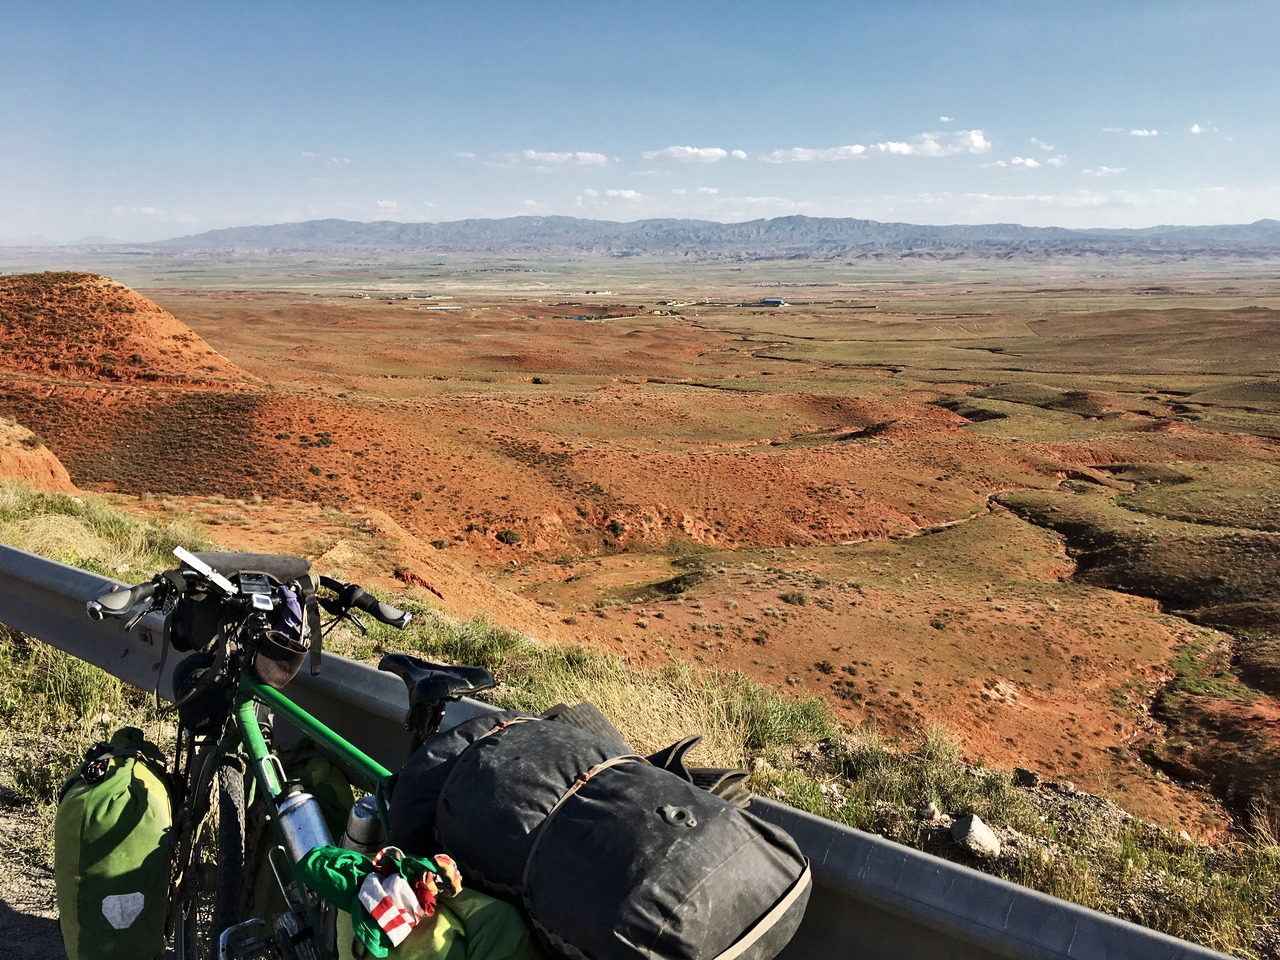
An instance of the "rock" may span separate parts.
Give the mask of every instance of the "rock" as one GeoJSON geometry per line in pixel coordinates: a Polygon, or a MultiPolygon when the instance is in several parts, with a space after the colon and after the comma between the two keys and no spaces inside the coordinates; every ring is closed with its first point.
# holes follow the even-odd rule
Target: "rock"
{"type": "Polygon", "coordinates": [[[1073,781],[1067,780],[1058,781],[1057,788],[1061,793],[1068,794],[1074,794],[1077,790],[1076,786],[1073,781]]]}
{"type": "Polygon", "coordinates": [[[940,818],[940,811],[935,802],[929,801],[920,804],[916,809],[916,815],[918,819],[925,821],[934,821],[940,818]]]}
{"type": "Polygon", "coordinates": [[[1023,767],[1015,767],[1013,771],[1013,781],[1016,786],[1029,788],[1037,786],[1041,781],[1041,777],[1036,773],[1023,767]]]}
{"type": "Polygon", "coordinates": [[[952,824],[951,833],[954,840],[979,857],[988,858],[1000,857],[1001,843],[992,830],[976,814],[969,814],[959,818],[952,824]]]}

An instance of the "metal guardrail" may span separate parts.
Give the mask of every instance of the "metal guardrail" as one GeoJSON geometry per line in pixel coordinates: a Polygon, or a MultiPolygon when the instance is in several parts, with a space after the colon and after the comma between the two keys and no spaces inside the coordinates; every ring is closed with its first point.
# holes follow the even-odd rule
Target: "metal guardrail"
{"type": "MultiPolygon", "coordinates": [[[[803,924],[782,960],[1209,960],[1225,955],[1093,911],[768,800],[757,799],[751,811],[789,831],[812,862],[815,890],[803,924]]],[[[92,623],[84,616],[84,602],[111,589],[116,581],[0,545],[0,621],[98,666],[128,682],[171,699],[170,672],[177,657],[165,658],[161,618],[153,614],[129,635],[116,622],[92,623]]],[[[289,696],[392,770],[403,760],[408,743],[402,722],[408,701],[401,680],[340,656],[325,654],[321,675],[311,678],[305,669],[289,686],[289,696]]],[[[450,710],[454,722],[490,708],[470,700],[450,710]]]]}

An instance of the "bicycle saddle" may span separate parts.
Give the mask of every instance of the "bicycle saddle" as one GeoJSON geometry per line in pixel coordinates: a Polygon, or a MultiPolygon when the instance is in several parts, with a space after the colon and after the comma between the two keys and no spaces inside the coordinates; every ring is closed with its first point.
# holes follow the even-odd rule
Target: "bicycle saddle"
{"type": "Polygon", "coordinates": [[[455,666],[432,663],[406,654],[386,654],[379,663],[378,669],[395,674],[404,681],[408,689],[411,706],[435,704],[492,688],[497,684],[493,674],[485,668],[472,666],[455,666]]]}

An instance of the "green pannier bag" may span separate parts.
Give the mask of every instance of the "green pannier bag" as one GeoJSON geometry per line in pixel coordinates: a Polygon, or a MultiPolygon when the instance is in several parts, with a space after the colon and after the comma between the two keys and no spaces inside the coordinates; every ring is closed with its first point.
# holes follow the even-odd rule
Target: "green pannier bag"
{"type": "Polygon", "coordinates": [[[115,732],[109,743],[98,743],[88,751],[85,760],[62,789],[55,822],[54,868],[57,904],[64,943],[69,960],[149,960],[165,950],[165,925],[172,856],[172,807],[169,781],[160,750],[136,728],[128,727],[115,732]]]}

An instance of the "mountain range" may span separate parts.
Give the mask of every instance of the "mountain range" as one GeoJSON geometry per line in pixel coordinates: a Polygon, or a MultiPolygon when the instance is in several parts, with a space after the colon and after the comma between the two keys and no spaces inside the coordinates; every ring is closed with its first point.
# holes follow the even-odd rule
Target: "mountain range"
{"type": "Polygon", "coordinates": [[[965,249],[980,255],[1010,249],[1079,247],[1100,252],[1214,248],[1228,250],[1280,248],[1280,220],[1262,219],[1249,224],[1210,226],[1159,226],[1137,229],[1072,229],[1011,224],[957,225],[922,225],[847,218],[784,217],[732,223],[685,219],[655,219],[621,222],[557,216],[524,216],[501,219],[472,219],[438,223],[364,222],[333,219],[220,229],[153,243],[146,246],[174,251],[235,250],[282,251],[357,249],[419,249],[427,251],[512,252],[551,252],[632,255],[739,256],[750,257],[825,256],[885,250],[965,249]]]}

